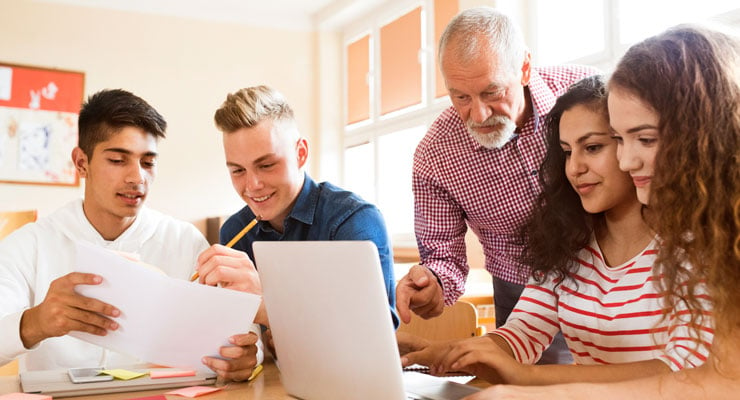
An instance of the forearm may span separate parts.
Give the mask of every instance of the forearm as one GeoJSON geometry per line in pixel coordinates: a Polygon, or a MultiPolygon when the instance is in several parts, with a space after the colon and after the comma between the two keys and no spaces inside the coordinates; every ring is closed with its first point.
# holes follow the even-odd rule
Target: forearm
{"type": "Polygon", "coordinates": [[[737,399],[737,395],[740,391],[740,377],[720,374],[707,363],[700,367],[664,374],[653,374],[653,376],[614,383],[602,384],[587,383],[551,386],[547,388],[547,396],[540,397],[550,399],[591,400],[593,399],[606,400],[641,399],[648,400],[728,400],[737,399]]]}
{"type": "Polygon", "coordinates": [[[515,357],[512,349],[508,342],[502,337],[497,334],[493,333],[488,333],[490,334],[485,335],[490,338],[497,346],[503,350],[506,354],[515,359],[515,357]]]}
{"type": "Polygon", "coordinates": [[[527,373],[512,377],[509,383],[519,385],[548,385],[568,383],[587,382],[600,383],[617,382],[642,378],[650,376],[668,373],[672,370],[662,361],[653,359],[644,361],[618,364],[602,365],[532,365],[526,366],[527,373]]]}
{"type": "Polygon", "coordinates": [[[421,260],[421,264],[433,271],[438,278],[443,289],[445,304],[451,306],[463,293],[469,268],[467,262],[465,236],[467,229],[463,210],[447,193],[445,189],[436,185],[426,178],[418,176],[415,171],[413,179],[415,202],[415,233],[421,260]]]}

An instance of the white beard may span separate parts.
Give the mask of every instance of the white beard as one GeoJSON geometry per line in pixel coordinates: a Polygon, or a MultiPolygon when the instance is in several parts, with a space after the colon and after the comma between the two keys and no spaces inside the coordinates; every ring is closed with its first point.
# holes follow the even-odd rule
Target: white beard
{"type": "Polygon", "coordinates": [[[515,135],[516,125],[509,117],[497,115],[493,115],[482,123],[478,124],[468,120],[466,125],[471,136],[482,146],[488,149],[494,149],[502,147],[515,135]],[[489,133],[480,133],[476,131],[476,128],[487,127],[497,127],[498,125],[499,128],[489,133]]]}

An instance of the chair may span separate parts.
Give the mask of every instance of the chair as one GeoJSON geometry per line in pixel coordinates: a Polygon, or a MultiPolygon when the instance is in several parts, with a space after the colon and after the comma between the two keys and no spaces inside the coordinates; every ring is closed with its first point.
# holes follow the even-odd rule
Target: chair
{"type": "MultiPolygon", "coordinates": [[[[30,222],[34,222],[37,218],[37,210],[29,210],[27,211],[18,211],[0,212],[0,240],[7,236],[13,231],[30,222]]],[[[10,376],[18,374],[18,360],[14,360],[13,362],[0,367],[0,376],[10,376]]]]}
{"type": "Polygon", "coordinates": [[[399,332],[404,332],[425,338],[429,340],[447,340],[468,338],[480,335],[483,333],[477,322],[477,310],[473,304],[463,301],[458,301],[451,306],[445,308],[440,316],[426,320],[412,313],[411,321],[407,324],[401,323],[398,329],[399,332]]]}
{"type": "Polygon", "coordinates": [[[0,211],[0,239],[2,239],[14,231],[27,223],[36,221],[37,217],[37,210],[28,210],[26,211],[0,211]]]}

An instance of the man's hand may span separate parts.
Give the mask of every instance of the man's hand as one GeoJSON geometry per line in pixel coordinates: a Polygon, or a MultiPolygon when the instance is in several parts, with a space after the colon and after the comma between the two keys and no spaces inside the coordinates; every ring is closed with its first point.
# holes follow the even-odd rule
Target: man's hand
{"type": "Polygon", "coordinates": [[[232,249],[222,245],[216,244],[205,250],[198,258],[198,264],[197,268],[200,283],[213,286],[219,285],[225,288],[261,295],[262,291],[259,276],[254,265],[247,255],[247,254],[241,251],[232,249]]]}
{"type": "Polygon", "coordinates": [[[72,331],[79,331],[101,336],[105,336],[108,330],[118,330],[118,324],[109,318],[114,318],[120,316],[120,311],[109,304],[77,294],[73,289],[78,285],[96,285],[102,283],[102,278],[98,275],[74,272],[54,280],[51,284],[43,302],[36,306],[26,310],[21,318],[20,331],[21,340],[26,348],[31,348],[47,338],[65,335],[72,331]]]}
{"type": "Polygon", "coordinates": [[[411,318],[411,311],[426,319],[432,318],[441,314],[444,306],[443,291],[435,275],[427,268],[420,265],[414,265],[409,271],[398,283],[396,289],[397,310],[401,319],[404,323],[409,323],[411,318]]]}
{"type": "Polygon", "coordinates": [[[232,346],[225,346],[221,347],[219,353],[224,359],[212,357],[204,357],[202,360],[203,364],[216,372],[220,379],[227,381],[244,381],[248,379],[257,363],[257,345],[258,338],[255,333],[250,332],[245,334],[234,335],[228,339],[232,346]]]}
{"type": "Polygon", "coordinates": [[[403,356],[409,353],[414,352],[420,351],[430,345],[429,340],[423,338],[409,333],[403,332],[396,332],[397,343],[399,350],[399,354],[403,356]]]}

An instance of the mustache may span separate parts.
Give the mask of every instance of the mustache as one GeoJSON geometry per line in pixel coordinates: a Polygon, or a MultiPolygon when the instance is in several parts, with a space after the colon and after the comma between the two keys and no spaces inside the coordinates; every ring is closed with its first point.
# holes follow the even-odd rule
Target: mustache
{"type": "Polygon", "coordinates": [[[469,129],[473,129],[487,127],[493,127],[508,124],[512,122],[510,118],[506,116],[502,115],[492,115],[481,123],[477,123],[469,119],[466,123],[469,129]]]}

